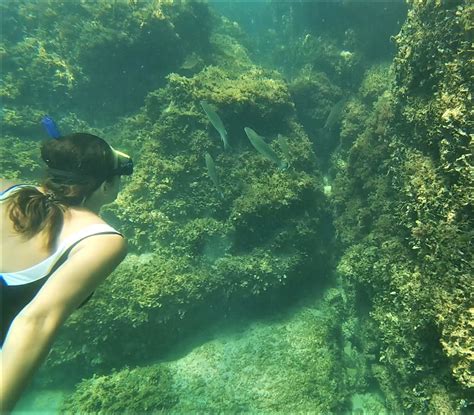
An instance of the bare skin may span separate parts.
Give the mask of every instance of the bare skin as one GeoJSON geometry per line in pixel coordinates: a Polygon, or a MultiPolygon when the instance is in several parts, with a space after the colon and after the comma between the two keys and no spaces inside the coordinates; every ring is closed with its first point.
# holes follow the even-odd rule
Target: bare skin
{"type": "MultiPolygon", "coordinates": [[[[39,233],[29,240],[26,240],[14,232],[13,224],[8,216],[5,206],[0,205],[0,242],[1,246],[0,269],[3,272],[14,272],[28,268],[42,261],[51,255],[54,251],[66,238],[88,225],[94,224],[105,223],[99,215],[90,208],[82,207],[72,207],[68,208],[64,215],[64,222],[60,233],[56,239],[52,250],[48,251],[44,245],[45,244],[46,236],[44,232],[39,233]],[[17,255],[18,252],[28,252],[28,255],[17,255]]],[[[0,178],[0,192],[17,183],[6,181],[0,178]]],[[[85,240],[74,247],[71,252],[72,255],[79,250],[85,240]]],[[[38,187],[40,191],[45,192],[45,189],[38,187]]],[[[93,204],[97,207],[97,202],[93,204]]]]}
{"type": "MultiPolygon", "coordinates": [[[[95,290],[126,256],[127,250],[126,241],[121,236],[113,234],[105,234],[92,236],[83,240],[72,249],[67,260],[48,280],[34,298],[20,313],[13,322],[0,352],[0,372],[2,376],[0,384],[0,414],[9,414],[24,390],[47,355],[54,340],[57,331],[75,309],[95,290]]],[[[44,247],[45,235],[41,233],[28,240],[19,237],[13,230],[13,225],[8,216],[3,203],[0,207],[0,253],[0,272],[13,272],[28,268],[44,260],[52,253],[44,247]],[[18,252],[29,253],[18,256],[18,252]]],[[[85,202],[82,207],[68,209],[65,214],[63,226],[55,241],[53,249],[69,236],[88,225],[100,223],[105,223],[98,214],[102,206],[115,200],[118,192],[120,179],[116,177],[112,182],[104,182],[85,202]]],[[[14,184],[0,178],[0,192],[14,184]]]]}

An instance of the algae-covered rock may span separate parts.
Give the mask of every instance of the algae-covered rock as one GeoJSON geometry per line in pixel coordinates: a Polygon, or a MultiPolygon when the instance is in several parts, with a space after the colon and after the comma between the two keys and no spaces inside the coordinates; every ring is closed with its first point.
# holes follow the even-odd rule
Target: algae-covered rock
{"type": "MultiPolygon", "coordinates": [[[[136,362],[160,356],[180,337],[228,310],[268,298],[284,298],[283,287],[295,287],[305,281],[315,281],[326,278],[331,256],[326,242],[329,235],[326,204],[310,143],[294,116],[293,105],[285,82],[275,73],[255,67],[238,74],[215,67],[209,67],[190,78],[175,74],[169,75],[167,87],[148,94],[143,110],[126,123],[138,127],[135,131],[143,147],[131,146],[138,151],[136,168],[114,205],[104,208],[104,214],[111,222],[119,224],[136,256],[130,255],[98,291],[90,308],[85,308],[68,322],[67,327],[52,353],[51,367],[60,368],[72,366],[81,373],[101,373],[123,361],[136,362]],[[242,130],[247,126],[255,127],[280,157],[287,157],[290,167],[283,172],[253,148],[242,130]],[[202,99],[212,103],[228,132],[230,151],[225,151],[221,140],[199,104],[202,99]],[[204,158],[207,151],[213,155],[222,192],[218,193],[208,175],[204,158]],[[88,333],[87,346],[80,348],[74,344],[84,331],[88,333]],[[279,132],[285,135],[288,147],[283,153],[277,139],[279,132]],[[125,339],[119,352],[115,349],[117,336],[125,339]]],[[[119,143],[134,129],[129,127],[125,132],[109,133],[119,143]]]]}
{"type": "MultiPolygon", "coordinates": [[[[216,328],[202,334],[199,342],[191,350],[186,347],[178,351],[173,359],[139,368],[121,370],[106,376],[95,377],[80,383],[62,407],[62,411],[104,413],[130,411],[164,411],[168,413],[213,412],[280,412],[291,413],[301,411],[324,413],[332,412],[338,413],[350,406],[350,397],[352,390],[348,388],[346,382],[348,375],[341,365],[341,353],[339,342],[339,328],[342,318],[343,301],[339,290],[330,290],[322,301],[313,301],[286,315],[273,315],[270,320],[237,323],[223,331],[216,328]]],[[[362,376],[354,376],[359,384],[362,380],[362,376]]],[[[345,363],[351,363],[345,356],[345,363]]]]}
{"type": "Polygon", "coordinates": [[[32,179],[40,174],[42,165],[40,162],[39,151],[39,143],[28,140],[21,140],[18,138],[6,135],[2,135],[0,139],[0,144],[2,149],[0,159],[0,170],[3,177],[8,178],[12,180],[21,179],[25,180],[32,179]]]}
{"type": "Polygon", "coordinates": [[[251,68],[254,64],[250,58],[247,50],[235,37],[222,33],[213,33],[210,37],[210,44],[213,49],[212,56],[212,64],[226,70],[226,72],[235,73],[251,68]]]}
{"type": "Polygon", "coordinates": [[[155,413],[167,411],[175,406],[180,398],[173,392],[171,372],[164,366],[152,366],[141,369],[125,369],[112,376],[95,376],[88,380],[83,381],[78,387],[73,400],[67,400],[60,410],[72,413],[94,413],[106,411],[110,413],[144,413],[150,411],[155,413]]]}
{"type": "MultiPolygon", "coordinates": [[[[46,112],[62,114],[66,111],[75,111],[81,118],[97,120],[96,113],[101,112],[101,121],[110,120],[133,111],[140,105],[147,92],[162,85],[164,76],[173,70],[177,70],[192,52],[201,53],[209,45],[210,19],[208,5],[199,2],[181,3],[165,1],[143,2],[106,1],[88,2],[52,1],[2,2],[2,15],[8,16],[3,23],[2,40],[2,71],[3,79],[1,91],[2,100],[18,112],[27,96],[29,106],[41,108],[46,112]]],[[[10,123],[5,123],[3,128],[10,129],[10,123]]]]}
{"type": "Polygon", "coordinates": [[[396,38],[399,49],[393,67],[393,82],[388,78],[386,92],[380,75],[385,76],[382,68],[369,71],[357,97],[350,103],[342,121],[343,143],[333,166],[336,175],[331,198],[334,209],[336,231],[345,249],[338,266],[342,280],[358,291],[358,296],[366,300],[369,314],[362,319],[373,328],[372,335],[378,360],[372,364],[372,372],[384,393],[391,411],[405,410],[419,412],[459,413],[471,405],[469,389],[472,385],[472,320],[470,312],[470,275],[472,227],[472,215],[468,212],[473,201],[472,161],[469,155],[469,93],[466,88],[467,52],[469,46],[463,21],[473,7],[466,2],[423,2],[413,2],[407,21],[396,38]],[[367,98],[374,104],[373,109],[367,106],[367,98]]]}
{"type": "Polygon", "coordinates": [[[290,84],[290,90],[295,104],[299,119],[303,124],[308,132],[323,127],[332,106],[343,97],[342,89],[332,83],[324,72],[314,72],[310,67],[306,66],[290,84]]]}
{"type": "Polygon", "coordinates": [[[389,63],[382,63],[373,66],[366,72],[359,88],[359,93],[362,99],[369,104],[373,102],[377,99],[390,87],[390,83],[393,82],[393,75],[389,74],[391,69],[389,63]]]}
{"type": "MultiPolygon", "coordinates": [[[[272,79],[272,75],[256,68],[237,76],[227,74],[220,69],[211,67],[189,79],[173,74],[166,89],[149,94],[144,110],[150,127],[142,130],[147,132],[148,137],[133,179],[119,197],[120,208],[114,213],[125,222],[131,224],[129,235],[132,243],[142,251],[147,251],[160,240],[164,241],[175,233],[172,227],[181,226],[181,221],[196,217],[217,214],[220,219],[231,216],[230,209],[239,211],[242,197],[249,203],[260,203],[262,194],[254,198],[254,193],[267,192],[268,203],[289,205],[289,198],[302,198],[298,194],[303,182],[299,177],[304,173],[296,170],[278,174],[272,164],[253,150],[242,128],[251,124],[264,135],[275,138],[276,133],[294,131],[294,135],[289,141],[292,165],[307,170],[315,167],[308,141],[292,120],[292,104],[283,81],[272,79]],[[224,152],[221,140],[198,103],[202,100],[212,102],[227,130],[231,152],[224,152]],[[221,200],[207,174],[204,158],[206,151],[213,155],[225,200],[221,200]],[[138,232],[153,234],[153,238],[134,240],[138,232]]],[[[277,151],[281,154],[281,150],[274,144],[277,151]]]]}
{"type": "Polygon", "coordinates": [[[472,12],[472,5],[467,2],[454,2],[430,3],[414,5],[405,29],[397,39],[401,49],[395,63],[400,77],[397,83],[397,97],[405,104],[402,113],[402,123],[417,126],[413,135],[403,135],[403,142],[420,150],[424,155],[407,165],[418,171],[410,180],[414,186],[408,196],[414,203],[410,223],[406,225],[418,242],[415,249],[434,285],[439,288],[438,299],[434,304],[440,315],[435,319],[440,331],[441,341],[453,365],[453,375],[462,387],[468,387],[472,373],[468,361],[472,362],[472,355],[468,352],[470,341],[468,335],[445,338],[448,334],[443,322],[468,327],[464,316],[469,315],[468,264],[472,259],[467,247],[472,234],[472,218],[465,209],[473,204],[472,193],[468,190],[474,187],[469,159],[470,141],[467,132],[472,126],[469,107],[470,95],[466,87],[465,75],[468,62],[466,58],[469,45],[463,23],[466,15],[472,12]],[[418,103],[420,95],[428,98],[428,110],[419,109],[418,103]],[[419,78],[419,67],[424,67],[424,81],[419,78]],[[455,323],[450,316],[452,308],[459,321],[455,323]],[[441,32],[435,29],[437,22],[443,22],[441,32]],[[453,287],[459,287],[460,291],[454,294],[453,287]],[[425,49],[422,55],[418,52],[421,47],[425,49]],[[450,350],[451,342],[458,345],[450,350]],[[410,114],[415,114],[414,118],[406,119],[410,114]],[[412,40],[416,35],[417,41],[412,40]]]}

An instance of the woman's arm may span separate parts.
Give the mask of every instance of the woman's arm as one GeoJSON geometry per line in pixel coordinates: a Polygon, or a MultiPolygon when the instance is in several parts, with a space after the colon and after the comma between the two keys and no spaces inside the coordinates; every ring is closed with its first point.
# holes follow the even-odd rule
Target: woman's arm
{"type": "Polygon", "coordinates": [[[123,238],[118,235],[111,235],[105,234],[88,238],[76,246],[77,250],[48,280],[32,301],[23,309],[13,322],[9,330],[0,354],[0,369],[2,376],[0,386],[0,413],[5,414],[11,411],[36,371],[46,357],[56,334],[60,327],[68,317],[118,265],[126,256],[126,243],[123,238]]]}

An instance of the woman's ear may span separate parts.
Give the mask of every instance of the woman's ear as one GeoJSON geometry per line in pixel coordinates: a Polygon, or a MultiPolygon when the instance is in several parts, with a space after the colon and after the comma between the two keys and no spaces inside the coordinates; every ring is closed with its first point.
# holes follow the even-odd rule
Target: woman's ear
{"type": "Polygon", "coordinates": [[[101,185],[101,187],[102,191],[106,192],[114,188],[114,182],[115,180],[113,176],[111,179],[108,179],[104,181],[101,185]]]}
{"type": "Polygon", "coordinates": [[[105,180],[101,183],[100,188],[102,192],[106,192],[109,189],[110,185],[107,180],[105,180]]]}

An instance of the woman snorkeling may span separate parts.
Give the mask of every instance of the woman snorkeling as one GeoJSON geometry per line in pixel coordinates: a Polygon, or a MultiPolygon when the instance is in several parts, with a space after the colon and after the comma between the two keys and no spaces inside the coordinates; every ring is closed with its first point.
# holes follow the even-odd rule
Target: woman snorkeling
{"type": "Polygon", "coordinates": [[[42,142],[41,155],[47,166],[47,173],[40,186],[10,182],[0,178],[0,246],[1,334],[0,369],[2,376],[0,387],[0,413],[7,413],[11,411],[36,371],[47,355],[58,330],[72,312],[83,305],[92,295],[95,290],[126,256],[128,246],[123,236],[98,216],[101,207],[115,200],[119,191],[120,176],[132,174],[133,166],[131,158],[115,150],[102,139],[91,134],[77,133],[42,142]]]}

